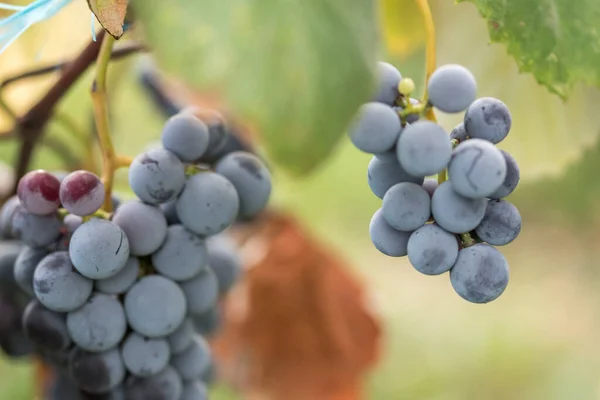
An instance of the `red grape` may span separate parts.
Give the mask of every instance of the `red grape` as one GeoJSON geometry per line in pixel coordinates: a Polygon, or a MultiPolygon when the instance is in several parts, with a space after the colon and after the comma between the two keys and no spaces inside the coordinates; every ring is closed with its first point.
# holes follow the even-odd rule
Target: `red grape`
{"type": "Polygon", "coordinates": [[[29,172],[23,176],[19,182],[17,190],[17,194],[20,201],[27,211],[33,214],[40,215],[47,215],[53,213],[59,208],[60,204],[59,194],[60,182],[55,176],[48,172],[43,170],[37,170],[29,172]]]}
{"type": "Polygon", "coordinates": [[[64,179],[60,185],[60,200],[62,204],[70,213],[81,216],[90,215],[97,211],[103,205],[105,194],[105,188],[98,176],[93,173],[88,171],[81,170],[73,172],[66,177],[64,179]]]}

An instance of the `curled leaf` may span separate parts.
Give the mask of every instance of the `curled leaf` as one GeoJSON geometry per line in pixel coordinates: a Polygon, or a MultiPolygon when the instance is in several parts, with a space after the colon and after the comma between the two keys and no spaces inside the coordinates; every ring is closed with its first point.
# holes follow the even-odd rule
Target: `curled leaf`
{"type": "Polygon", "coordinates": [[[123,26],[128,6],[129,0],[87,0],[90,9],[104,29],[112,36],[118,39],[123,35],[124,31],[123,26]]]}

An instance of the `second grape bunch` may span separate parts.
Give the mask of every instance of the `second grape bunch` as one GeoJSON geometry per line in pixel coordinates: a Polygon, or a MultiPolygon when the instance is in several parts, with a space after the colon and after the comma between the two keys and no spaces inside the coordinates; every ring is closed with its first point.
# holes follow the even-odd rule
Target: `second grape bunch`
{"type": "Polygon", "coordinates": [[[209,346],[203,336],[214,332],[219,322],[218,297],[228,291],[241,271],[241,260],[225,231],[236,221],[252,218],[266,207],[271,191],[271,174],[260,158],[248,152],[223,150],[228,140],[222,121],[211,124],[204,123],[188,109],[167,120],[162,132],[161,145],[139,154],[129,168],[129,184],[138,199],[123,202],[113,200],[114,212],[101,211],[106,191],[101,180],[90,171],[79,171],[60,175],[41,170],[31,171],[20,180],[17,196],[6,202],[0,212],[0,239],[16,248],[10,267],[17,289],[28,303],[21,314],[24,337],[45,361],[54,367],[58,377],[52,390],[50,400],[103,398],[137,400],[199,400],[207,398],[206,384],[210,381],[213,365],[209,346]]]}
{"type": "Polygon", "coordinates": [[[502,101],[491,97],[476,98],[477,86],[471,71],[460,65],[450,64],[439,67],[429,79],[427,88],[428,98],[424,104],[410,96],[415,84],[390,64],[381,61],[378,65],[379,87],[371,102],[362,105],[348,133],[352,142],[359,150],[374,155],[368,167],[367,179],[372,192],[382,200],[382,207],[373,214],[369,229],[372,242],[379,251],[390,257],[407,257],[414,268],[425,275],[438,275],[449,272],[451,284],[460,297],[474,303],[487,303],[499,297],[508,285],[509,271],[507,260],[495,247],[509,244],[520,234],[522,220],[517,208],[504,198],[515,190],[520,178],[519,168],[514,158],[507,152],[496,147],[510,132],[512,119],[509,109],[502,101]],[[425,118],[431,107],[449,113],[464,112],[464,120],[449,133],[438,123],[425,118]]]}

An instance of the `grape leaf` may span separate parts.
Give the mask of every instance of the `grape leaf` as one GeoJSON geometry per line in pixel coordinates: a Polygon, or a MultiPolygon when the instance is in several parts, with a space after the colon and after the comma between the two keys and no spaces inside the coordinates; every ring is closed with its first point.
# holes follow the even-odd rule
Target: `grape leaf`
{"type": "Polygon", "coordinates": [[[600,86],[600,29],[598,29],[600,18],[600,3],[596,0],[506,0],[502,1],[492,0],[457,0],[458,3],[469,1],[475,4],[480,13],[487,20],[491,41],[506,44],[508,53],[516,59],[520,71],[532,73],[538,82],[564,99],[569,95],[574,84],[580,81],[589,85],[600,86]]]}
{"type": "MultiPolygon", "coordinates": [[[[519,162],[523,179],[529,181],[549,175],[556,175],[580,156],[583,150],[595,143],[600,125],[600,115],[595,110],[600,99],[600,90],[579,85],[574,88],[568,100],[564,101],[538,84],[532,75],[520,73],[512,57],[507,54],[502,44],[489,45],[486,26],[475,7],[454,4],[445,0],[432,0],[431,4],[436,24],[437,57],[438,65],[449,63],[459,63],[470,69],[477,80],[479,97],[490,96],[500,99],[506,103],[513,115],[513,125],[508,137],[498,145],[512,154],[519,162]]],[[[463,118],[462,114],[446,114],[438,112],[438,118],[448,131],[463,118]]]]}
{"type": "Polygon", "coordinates": [[[87,0],[90,9],[104,29],[111,35],[117,39],[121,37],[124,32],[123,25],[127,10],[129,0],[87,0]]]}
{"type": "Polygon", "coordinates": [[[225,99],[227,106],[249,121],[258,132],[272,159],[294,174],[308,173],[317,167],[334,149],[360,104],[368,100],[374,88],[374,70],[377,52],[376,9],[373,0],[222,0],[218,2],[189,0],[134,0],[132,4],[143,29],[146,39],[154,50],[161,67],[184,80],[195,89],[220,93],[225,99]]]}

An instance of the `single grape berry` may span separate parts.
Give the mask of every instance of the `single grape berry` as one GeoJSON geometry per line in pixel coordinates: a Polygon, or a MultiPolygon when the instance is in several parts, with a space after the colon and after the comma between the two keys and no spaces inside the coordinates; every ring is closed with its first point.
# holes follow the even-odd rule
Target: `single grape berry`
{"type": "Polygon", "coordinates": [[[464,126],[470,138],[476,138],[486,140],[494,144],[501,142],[508,134],[511,128],[512,118],[508,107],[501,101],[497,99],[489,97],[485,97],[476,100],[470,105],[465,114],[464,121],[464,126]]]}
{"type": "Polygon", "coordinates": [[[449,137],[441,126],[433,122],[424,120],[425,121],[418,121],[406,127],[401,134],[396,147],[398,159],[404,170],[414,176],[424,177],[430,175],[436,174],[446,168],[452,154],[452,147],[449,137]]]}
{"type": "Polygon", "coordinates": [[[59,191],[61,183],[54,175],[44,170],[36,170],[29,172],[22,177],[18,183],[17,194],[20,201],[24,208],[30,213],[38,215],[47,215],[56,211],[60,207],[59,191]]]}
{"type": "Polygon", "coordinates": [[[378,157],[373,157],[369,164],[367,172],[368,184],[372,192],[379,198],[383,198],[386,192],[394,185],[401,182],[412,182],[420,185],[424,182],[424,178],[411,175],[402,167],[396,158],[383,160],[378,157]]]}
{"type": "Polygon", "coordinates": [[[446,231],[435,224],[427,224],[418,229],[410,235],[407,247],[408,258],[412,265],[420,272],[427,275],[438,275],[446,272],[450,270],[454,264],[458,256],[459,246],[456,236],[446,231]]]}
{"type": "Polygon", "coordinates": [[[130,165],[129,172],[129,184],[134,193],[144,202],[151,204],[158,204],[165,203],[176,198],[182,190],[185,184],[185,172],[184,165],[174,153],[162,148],[158,148],[149,150],[137,156],[130,165]]]}
{"type": "Polygon", "coordinates": [[[271,193],[272,185],[270,172],[260,158],[248,152],[237,151],[228,154],[219,160],[215,167],[215,172],[227,178],[234,185],[239,197],[239,215],[243,218],[250,218],[256,215],[266,207],[271,193]]]}
{"type": "Polygon", "coordinates": [[[460,250],[456,263],[450,272],[450,277],[452,285],[456,292],[467,301],[474,303],[487,303],[496,299],[503,293],[508,284],[509,276],[509,270],[507,261],[499,251],[493,247],[487,244],[476,244],[460,250]]]}
{"type": "Polygon", "coordinates": [[[98,176],[93,173],[88,171],[81,170],[70,173],[60,184],[60,201],[64,207],[68,211],[73,214],[81,216],[85,216],[90,215],[100,209],[104,201],[105,193],[105,189],[104,185],[98,176]]]}
{"type": "Polygon", "coordinates": [[[438,187],[434,193],[431,201],[433,218],[440,227],[450,232],[459,234],[472,231],[477,227],[483,218],[485,213],[487,200],[483,198],[473,199],[462,196],[453,190],[451,181],[445,181],[438,187]]]}
{"type": "Polygon", "coordinates": [[[448,176],[455,191],[465,197],[474,198],[481,198],[489,196],[499,189],[505,179],[507,171],[507,166],[504,157],[498,148],[487,141],[479,139],[472,139],[458,145],[453,152],[451,159],[448,166],[448,176]]]}
{"type": "Polygon", "coordinates": [[[188,180],[184,189],[177,201],[176,208],[178,217],[186,228],[198,235],[205,236],[214,235],[228,228],[237,218],[240,205],[239,197],[234,185],[222,175],[211,172],[204,172],[191,176],[188,180]]]}
{"type": "Polygon", "coordinates": [[[116,224],[108,220],[93,218],[79,227],[72,236],[69,246],[69,254],[74,267],[84,276],[91,279],[106,279],[119,273],[125,266],[130,254],[129,242],[127,237],[121,228],[116,224]]]}
{"type": "Polygon", "coordinates": [[[468,135],[465,128],[464,127],[464,122],[462,122],[455,126],[455,127],[450,133],[450,139],[453,140],[457,140],[459,143],[464,141],[468,139],[468,135]]]}
{"type": "Polygon", "coordinates": [[[405,232],[397,230],[390,226],[386,221],[383,215],[382,209],[378,209],[374,214],[370,222],[369,231],[371,240],[377,250],[386,255],[392,257],[401,257],[407,255],[407,245],[411,232],[405,232]]]}
{"type": "Polygon", "coordinates": [[[431,211],[431,199],[429,195],[422,186],[412,183],[404,182],[395,185],[388,190],[383,199],[382,209],[385,220],[394,228],[401,231],[413,231],[424,225],[430,217],[431,211]]]}
{"type": "Polygon", "coordinates": [[[371,102],[361,106],[355,121],[349,130],[349,135],[352,142],[359,150],[368,153],[382,153],[394,147],[402,129],[400,117],[390,106],[376,102],[371,102]]]}
{"type": "Polygon", "coordinates": [[[500,246],[508,244],[517,238],[521,230],[522,222],[521,216],[517,208],[510,202],[503,200],[489,200],[484,217],[476,229],[476,233],[480,239],[494,246],[500,246]]]}
{"type": "Polygon", "coordinates": [[[189,112],[185,112],[176,115],[167,120],[164,126],[161,139],[164,148],[170,151],[178,157],[182,162],[192,162],[200,158],[207,150],[209,143],[209,134],[207,126],[198,118],[189,112]]]}
{"type": "Polygon", "coordinates": [[[520,178],[520,170],[518,165],[514,157],[507,152],[501,149],[501,152],[506,162],[507,170],[505,179],[500,188],[493,193],[489,197],[493,199],[500,199],[506,197],[512,193],[518,185],[520,178]]]}
{"type": "Polygon", "coordinates": [[[475,79],[471,72],[463,66],[455,64],[447,64],[436,69],[429,79],[428,86],[429,101],[435,107],[444,112],[451,113],[456,113],[464,110],[475,100],[477,87],[475,79]]]}
{"type": "Polygon", "coordinates": [[[378,62],[377,69],[377,75],[379,83],[378,90],[373,101],[383,103],[392,106],[395,102],[399,95],[398,86],[402,78],[401,73],[391,64],[384,62],[378,62]]]}
{"type": "Polygon", "coordinates": [[[430,178],[426,178],[423,183],[422,186],[429,195],[431,198],[438,186],[438,182],[437,179],[430,178]]]}

